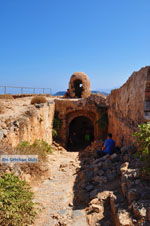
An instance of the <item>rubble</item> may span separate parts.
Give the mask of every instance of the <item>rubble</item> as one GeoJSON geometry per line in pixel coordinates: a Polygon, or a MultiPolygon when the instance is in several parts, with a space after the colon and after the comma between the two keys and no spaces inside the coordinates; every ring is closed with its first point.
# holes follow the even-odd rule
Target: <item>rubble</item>
{"type": "MultiPolygon", "coordinates": [[[[82,163],[80,171],[78,173],[78,179],[80,180],[77,187],[77,190],[80,191],[80,190],[88,196],[88,207],[86,208],[87,214],[87,219],[90,226],[97,225],[106,225],[110,222],[110,225],[123,226],[127,225],[129,226],[136,225],[140,225],[140,222],[150,223],[150,196],[149,181],[147,186],[141,177],[139,168],[136,168],[138,162],[134,155],[127,153],[130,151],[122,151],[121,154],[114,153],[113,155],[107,155],[101,158],[97,158],[95,150],[100,146],[100,142],[95,141],[91,146],[87,147],[84,151],[80,153],[80,158],[82,163]],[[107,212],[108,216],[104,216],[103,212],[107,212]],[[125,155],[129,161],[126,161],[125,155]],[[92,176],[86,176],[91,174],[92,176]]],[[[121,150],[127,150],[127,146],[126,148],[121,150]]]]}

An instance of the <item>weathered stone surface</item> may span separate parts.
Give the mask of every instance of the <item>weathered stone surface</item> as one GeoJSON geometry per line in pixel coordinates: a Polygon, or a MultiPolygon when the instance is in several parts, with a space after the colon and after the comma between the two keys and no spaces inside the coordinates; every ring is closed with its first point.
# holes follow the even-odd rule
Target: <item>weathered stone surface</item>
{"type": "Polygon", "coordinates": [[[82,210],[74,210],[73,213],[73,221],[71,225],[74,226],[83,225],[84,226],[88,226],[86,219],[85,212],[82,210]]]}
{"type": "Polygon", "coordinates": [[[90,204],[97,204],[99,201],[99,199],[97,198],[93,199],[90,201],[90,204]]]}
{"type": "Polygon", "coordinates": [[[115,195],[113,194],[111,195],[110,196],[110,204],[112,213],[115,214],[117,213],[117,206],[116,199],[117,199],[115,195]]]}
{"type": "Polygon", "coordinates": [[[118,220],[119,224],[116,226],[133,226],[133,223],[130,217],[128,212],[125,210],[123,210],[119,212],[118,215],[118,220]]]}
{"type": "MultiPolygon", "coordinates": [[[[0,135],[1,143],[5,143],[9,144],[14,147],[15,146],[22,141],[27,141],[32,143],[37,139],[43,140],[50,144],[52,143],[52,125],[55,105],[53,101],[53,103],[49,105],[46,104],[42,105],[39,109],[35,108],[35,106],[31,106],[29,102],[29,105],[24,106],[23,104],[25,100],[23,101],[20,99],[15,99],[17,100],[12,100],[14,105],[12,109],[5,115],[0,115],[0,135]],[[5,129],[2,129],[4,124],[5,124],[5,129]],[[12,113],[11,110],[15,110],[12,113]]],[[[27,98],[27,102],[31,100],[30,99],[30,98],[27,98]]]]}
{"type": "Polygon", "coordinates": [[[134,202],[132,206],[134,215],[139,218],[147,217],[146,216],[146,208],[141,204],[143,203],[137,202],[139,203],[135,202],[134,202]]]}
{"type": "Polygon", "coordinates": [[[140,195],[136,190],[137,189],[132,189],[128,191],[127,195],[128,203],[131,204],[133,200],[134,201],[136,200],[139,199],[140,195]]]}
{"type": "Polygon", "coordinates": [[[142,123],[146,120],[150,120],[150,110],[148,106],[149,106],[150,98],[148,87],[149,87],[150,67],[145,67],[138,71],[139,72],[134,72],[130,78],[128,80],[121,88],[113,90],[107,99],[109,107],[108,111],[109,125],[108,131],[113,133],[113,138],[117,141],[117,145],[121,145],[125,144],[130,145],[133,140],[134,142],[134,138],[132,135],[133,133],[136,129],[138,124],[142,123]],[[144,106],[145,104],[145,108],[144,110],[144,106]]]}
{"type": "Polygon", "coordinates": [[[104,207],[100,205],[94,204],[92,204],[91,207],[94,212],[98,213],[102,212],[103,214],[104,210],[104,207]]]}
{"type": "Polygon", "coordinates": [[[77,85],[78,89],[81,89],[78,91],[81,91],[81,95],[80,97],[85,98],[86,98],[91,95],[90,85],[90,81],[88,77],[85,73],[81,72],[75,72],[71,77],[69,84],[69,93],[70,97],[77,98],[79,98],[79,96],[78,97],[76,91],[76,87],[77,85]]]}
{"type": "Polygon", "coordinates": [[[126,162],[122,164],[120,169],[121,173],[125,173],[128,169],[129,164],[130,163],[126,162]]]}
{"type": "Polygon", "coordinates": [[[104,112],[108,111],[107,110],[106,103],[105,105],[106,98],[100,96],[98,100],[99,100],[99,107],[98,109],[96,100],[91,99],[94,98],[91,96],[87,98],[78,99],[72,98],[67,99],[63,98],[56,98],[55,101],[55,110],[58,114],[59,119],[60,119],[62,124],[61,127],[58,132],[62,145],[65,146],[68,142],[68,131],[70,124],[75,118],[80,117],[85,117],[91,121],[94,127],[94,140],[98,140],[100,136],[101,137],[104,137],[107,132],[107,128],[104,130],[102,130],[97,122],[99,121],[102,114],[99,109],[103,109],[104,112]]]}

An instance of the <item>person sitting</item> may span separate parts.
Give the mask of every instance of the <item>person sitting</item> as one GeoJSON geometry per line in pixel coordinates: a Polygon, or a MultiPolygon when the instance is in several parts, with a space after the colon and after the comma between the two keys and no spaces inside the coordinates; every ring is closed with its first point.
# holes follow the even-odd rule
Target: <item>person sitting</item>
{"type": "Polygon", "coordinates": [[[115,142],[112,138],[112,134],[110,132],[107,136],[107,139],[105,141],[101,151],[98,150],[97,153],[98,156],[101,157],[102,157],[108,154],[110,155],[114,152],[115,148],[115,142]]]}

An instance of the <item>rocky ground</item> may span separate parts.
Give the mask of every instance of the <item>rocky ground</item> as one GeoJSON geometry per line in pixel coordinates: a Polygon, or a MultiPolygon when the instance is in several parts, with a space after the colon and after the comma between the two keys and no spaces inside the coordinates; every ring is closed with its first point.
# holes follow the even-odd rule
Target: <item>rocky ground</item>
{"type": "Polygon", "coordinates": [[[95,226],[103,225],[104,226],[130,226],[134,225],[141,226],[146,226],[150,225],[150,192],[149,181],[141,180],[139,170],[139,162],[134,160],[131,153],[129,156],[129,151],[132,152],[132,148],[123,148],[121,154],[114,154],[111,156],[106,156],[98,160],[92,152],[84,152],[91,149],[89,148],[82,152],[68,152],[64,150],[53,153],[49,158],[49,173],[46,179],[38,186],[34,186],[35,197],[35,201],[40,204],[40,213],[37,218],[34,225],[49,226],[65,225],[69,226],[71,225],[82,226],[86,225],[95,226]]]}
{"type": "Polygon", "coordinates": [[[30,184],[35,195],[34,201],[37,203],[38,210],[38,214],[35,221],[34,226],[88,226],[86,225],[95,226],[150,226],[150,178],[141,177],[140,169],[141,163],[134,155],[135,149],[131,147],[124,147],[121,149],[121,153],[115,154],[101,158],[97,158],[95,151],[100,146],[99,142],[94,142],[93,144],[82,151],[78,152],[68,152],[59,145],[55,143],[52,147],[54,149],[53,153],[47,156],[47,162],[41,163],[36,171],[27,165],[19,166],[15,164],[2,166],[0,168],[0,174],[4,171],[8,173],[14,173],[22,179],[26,180],[30,184]]]}

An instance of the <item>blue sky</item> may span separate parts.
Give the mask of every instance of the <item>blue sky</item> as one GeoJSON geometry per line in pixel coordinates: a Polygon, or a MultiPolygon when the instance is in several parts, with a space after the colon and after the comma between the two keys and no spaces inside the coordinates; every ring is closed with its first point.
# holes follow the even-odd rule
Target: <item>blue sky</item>
{"type": "Polygon", "coordinates": [[[150,0],[0,0],[0,85],[11,85],[41,87],[51,87],[53,91],[62,90],[67,88],[69,79],[72,73],[76,71],[82,71],[88,74],[91,80],[92,88],[96,90],[103,89],[108,89],[118,87],[124,83],[133,71],[138,70],[142,67],[150,64],[150,0]]]}

